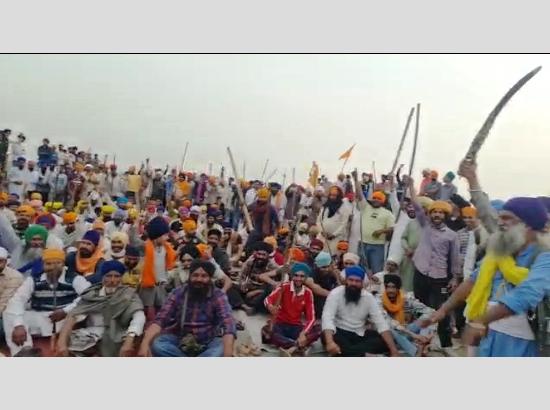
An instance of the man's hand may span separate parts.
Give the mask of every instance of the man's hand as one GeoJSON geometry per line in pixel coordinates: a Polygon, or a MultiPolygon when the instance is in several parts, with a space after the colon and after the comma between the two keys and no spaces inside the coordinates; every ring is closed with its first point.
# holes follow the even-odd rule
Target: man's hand
{"type": "Polygon", "coordinates": [[[465,178],[469,181],[473,180],[477,178],[477,164],[474,162],[467,159],[463,159],[460,164],[458,171],[458,175],[465,178]]]}
{"type": "Polygon", "coordinates": [[[15,327],[12,333],[12,340],[16,346],[22,346],[26,340],[27,338],[27,333],[24,326],[20,325],[15,327]]]}
{"type": "Polygon", "coordinates": [[[454,279],[451,279],[447,287],[451,293],[455,291],[459,284],[457,279],[456,278],[452,278],[454,279]]]}
{"type": "Polygon", "coordinates": [[[123,345],[122,345],[119,353],[120,357],[131,357],[134,352],[134,337],[132,336],[127,336],[124,341],[123,345]]]}
{"type": "Polygon", "coordinates": [[[57,309],[50,314],[49,317],[52,322],[58,322],[64,319],[67,315],[67,313],[61,309],[57,309]]]}
{"type": "Polygon", "coordinates": [[[420,326],[420,327],[424,328],[429,326],[430,325],[438,323],[445,318],[446,314],[447,313],[441,308],[436,311],[428,318],[423,320],[419,320],[418,322],[420,326]]]}
{"type": "Polygon", "coordinates": [[[270,313],[272,316],[276,316],[278,313],[280,309],[280,307],[272,305],[268,305],[267,308],[270,313]]]}
{"type": "Polygon", "coordinates": [[[144,343],[141,343],[140,347],[137,354],[137,357],[151,357],[151,353],[150,349],[148,345],[144,343]]]}
{"type": "Polygon", "coordinates": [[[307,342],[307,338],[305,333],[303,332],[301,332],[297,340],[298,347],[302,348],[306,347],[307,342]]]}
{"type": "Polygon", "coordinates": [[[61,357],[69,357],[69,350],[67,344],[59,339],[56,347],[56,356],[61,357]]]}
{"type": "Polygon", "coordinates": [[[463,343],[467,346],[478,346],[481,339],[485,337],[487,330],[486,326],[485,326],[480,323],[475,322],[470,324],[470,323],[466,325],[463,336],[463,343]]]}
{"type": "Polygon", "coordinates": [[[373,237],[377,238],[382,235],[385,234],[385,230],[383,229],[378,230],[374,231],[372,235],[373,235],[373,237]]]}
{"type": "Polygon", "coordinates": [[[332,356],[340,355],[341,354],[341,350],[339,346],[333,341],[328,343],[327,343],[326,347],[327,351],[328,354],[332,356]]]}

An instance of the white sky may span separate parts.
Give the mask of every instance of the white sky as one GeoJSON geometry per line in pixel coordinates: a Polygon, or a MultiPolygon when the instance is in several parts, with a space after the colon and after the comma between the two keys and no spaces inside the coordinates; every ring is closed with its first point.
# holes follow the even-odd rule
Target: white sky
{"type": "MultiPolygon", "coordinates": [[[[282,173],[286,168],[288,183],[292,167],[296,167],[297,182],[304,182],[313,160],[317,161],[322,172],[333,178],[343,164],[337,158],[356,141],[356,147],[346,169],[370,170],[375,159],[378,174],[386,172],[391,166],[409,109],[418,102],[422,103],[419,143],[415,168],[417,180],[422,168],[431,167],[443,173],[457,168],[473,137],[500,98],[519,78],[540,64],[544,69],[524,87],[503,110],[479,156],[482,185],[494,199],[520,195],[550,195],[550,169],[545,163],[550,147],[550,118],[546,111],[550,106],[550,55],[27,55],[1,55],[0,60],[0,88],[1,92],[0,127],[25,132],[32,147],[44,136],[56,143],[74,144],[82,148],[94,147],[94,151],[116,156],[120,165],[138,164],[148,155],[157,166],[180,163],[186,140],[190,143],[186,168],[204,171],[211,160],[217,174],[222,163],[229,169],[226,147],[231,146],[241,172],[242,162],[246,159],[247,178],[260,177],[265,161],[269,157],[268,175],[275,167],[280,171],[274,179],[282,182],[282,173]]],[[[400,162],[409,163],[413,131],[412,127],[400,162]]],[[[463,194],[464,183],[458,182],[463,194]]]]}

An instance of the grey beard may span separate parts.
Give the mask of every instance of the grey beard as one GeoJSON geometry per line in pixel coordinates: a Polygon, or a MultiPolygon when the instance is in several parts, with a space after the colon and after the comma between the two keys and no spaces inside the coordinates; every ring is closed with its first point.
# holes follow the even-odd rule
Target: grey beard
{"type": "Polygon", "coordinates": [[[495,254],[497,256],[511,256],[517,253],[526,243],[526,237],[527,227],[523,224],[519,224],[512,227],[507,231],[497,231],[490,236],[487,247],[488,251],[495,254]]]}
{"type": "Polygon", "coordinates": [[[26,256],[30,259],[32,260],[37,259],[42,257],[43,248],[29,248],[26,253],[26,256]]]}

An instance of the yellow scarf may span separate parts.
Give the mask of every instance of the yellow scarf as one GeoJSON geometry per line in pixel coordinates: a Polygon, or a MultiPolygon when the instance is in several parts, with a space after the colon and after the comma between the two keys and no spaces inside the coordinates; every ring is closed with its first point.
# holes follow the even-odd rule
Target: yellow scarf
{"type": "Polygon", "coordinates": [[[470,320],[474,320],[485,313],[491,293],[493,278],[498,269],[503,275],[505,280],[515,286],[519,285],[521,282],[527,278],[529,272],[528,268],[517,266],[514,257],[508,256],[499,258],[492,254],[487,254],[483,260],[481,265],[479,274],[474,286],[467,300],[466,317],[470,320]]]}
{"type": "Polygon", "coordinates": [[[389,297],[388,297],[386,292],[383,293],[382,298],[383,306],[393,319],[397,320],[401,324],[405,324],[405,316],[404,312],[405,300],[402,289],[400,290],[397,296],[395,303],[390,301],[389,297]]]}

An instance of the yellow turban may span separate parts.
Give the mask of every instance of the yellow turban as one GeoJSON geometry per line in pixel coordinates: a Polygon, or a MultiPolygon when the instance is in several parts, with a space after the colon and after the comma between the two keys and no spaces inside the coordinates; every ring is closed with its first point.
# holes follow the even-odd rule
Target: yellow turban
{"type": "Polygon", "coordinates": [[[418,203],[421,207],[425,209],[429,209],[433,202],[433,201],[431,198],[423,196],[421,196],[417,198],[418,203]]]}
{"type": "Polygon", "coordinates": [[[472,207],[473,206],[469,206],[461,209],[462,216],[465,217],[473,218],[477,217],[477,212],[476,208],[472,207]]]}
{"type": "Polygon", "coordinates": [[[266,201],[269,197],[269,191],[268,189],[264,187],[265,188],[260,188],[257,192],[257,197],[259,200],[266,201]]]}
{"type": "Polygon", "coordinates": [[[439,210],[443,212],[448,215],[452,214],[452,209],[451,205],[447,202],[445,201],[437,200],[432,203],[429,208],[429,213],[435,210],[439,210]]]}
{"type": "Polygon", "coordinates": [[[30,197],[31,200],[42,200],[42,195],[40,193],[36,192],[34,193],[32,193],[30,197]]]}
{"type": "Polygon", "coordinates": [[[98,219],[96,219],[93,224],[92,227],[93,230],[100,229],[105,229],[105,224],[102,220],[98,219]]]}
{"type": "Polygon", "coordinates": [[[35,214],[36,212],[31,206],[27,205],[22,205],[16,210],[16,214],[32,218],[35,214]]]}
{"type": "Polygon", "coordinates": [[[44,249],[42,254],[42,258],[44,262],[51,261],[65,261],[65,254],[63,250],[59,249],[44,249]]]}
{"type": "Polygon", "coordinates": [[[53,209],[55,210],[59,210],[63,207],[63,203],[61,202],[54,202],[53,205],[53,209]]]}
{"type": "Polygon", "coordinates": [[[271,245],[275,250],[277,247],[277,241],[275,237],[271,236],[267,237],[265,237],[263,241],[268,244],[271,245]]]}
{"type": "Polygon", "coordinates": [[[102,214],[106,215],[110,215],[114,213],[116,209],[114,206],[110,205],[105,205],[101,207],[102,214]]]}
{"type": "Polygon", "coordinates": [[[195,221],[191,219],[188,219],[183,222],[182,226],[185,232],[188,233],[196,230],[197,229],[197,225],[195,221]]]}

